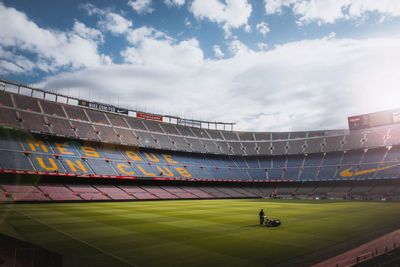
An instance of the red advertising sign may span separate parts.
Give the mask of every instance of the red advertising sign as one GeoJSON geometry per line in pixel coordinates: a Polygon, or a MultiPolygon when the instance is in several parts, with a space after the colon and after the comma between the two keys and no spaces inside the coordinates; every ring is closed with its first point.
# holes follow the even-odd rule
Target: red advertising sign
{"type": "Polygon", "coordinates": [[[367,114],[365,115],[360,115],[349,117],[348,118],[349,129],[352,130],[364,129],[370,127],[369,120],[369,115],[367,114]]]}
{"type": "Polygon", "coordinates": [[[136,117],[142,119],[155,121],[162,122],[163,120],[163,116],[149,113],[141,112],[136,112],[136,117]]]}

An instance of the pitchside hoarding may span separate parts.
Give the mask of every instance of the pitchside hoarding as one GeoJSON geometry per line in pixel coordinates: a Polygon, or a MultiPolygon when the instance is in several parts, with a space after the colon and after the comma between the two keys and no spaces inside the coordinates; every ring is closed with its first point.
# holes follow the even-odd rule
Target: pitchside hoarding
{"type": "Polygon", "coordinates": [[[89,108],[103,111],[112,112],[120,114],[128,115],[128,109],[119,108],[109,105],[102,104],[100,103],[84,101],[85,100],[79,100],[78,104],[81,106],[84,106],[89,108]]]}

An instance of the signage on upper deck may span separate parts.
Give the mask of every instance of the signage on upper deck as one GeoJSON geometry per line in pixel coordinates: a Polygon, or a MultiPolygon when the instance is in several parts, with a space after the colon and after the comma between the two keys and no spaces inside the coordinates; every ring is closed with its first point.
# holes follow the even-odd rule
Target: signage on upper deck
{"type": "Polygon", "coordinates": [[[136,117],[142,119],[155,121],[162,122],[163,120],[163,116],[149,113],[141,112],[136,112],[136,117]]]}
{"type": "Polygon", "coordinates": [[[366,115],[356,115],[358,116],[353,116],[348,118],[349,129],[352,130],[364,129],[370,127],[369,121],[369,117],[366,115]]]}
{"type": "Polygon", "coordinates": [[[400,123],[400,111],[394,111],[392,114],[393,123],[400,123]]]}
{"type": "Polygon", "coordinates": [[[371,113],[359,115],[348,117],[349,130],[356,130],[369,128],[387,125],[400,123],[400,109],[392,109],[394,110],[389,110],[371,113]]]}
{"type": "Polygon", "coordinates": [[[118,108],[110,105],[100,104],[102,103],[91,102],[83,100],[79,100],[78,104],[81,106],[84,106],[93,109],[110,112],[114,112],[115,113],[128,115],[128,109],[118,108]]]}
{"type": "Polygon", "coordinates": [[[178,122],[178,125],[188,126],[201,128],[201,122],[199,121],[184,119],[179,118],[177,122],[178,122]]]}

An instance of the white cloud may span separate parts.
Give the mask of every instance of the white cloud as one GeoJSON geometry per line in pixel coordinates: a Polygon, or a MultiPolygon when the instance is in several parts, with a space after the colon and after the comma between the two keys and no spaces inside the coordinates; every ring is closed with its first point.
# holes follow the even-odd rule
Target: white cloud
{"type": "Polygon", "coordinates": [[[132,22],[126,19],[120,15],[115,13],[107,13],[103,20],[99,21],[99,26],[102,28],[115,34],[123,34],[127,32],[132,25],[132,22]]]}
{"type": "Polygon", "coordinates": [[[296,0],[264,0],[265,4],[265,9],[267,14],[281,14],[283,10],[284,7],[288,7],[293,4],[294,4],[296,0]]]}
{"type": "Polygon", "coordinates": [[[104,37],[102,33],[98,30],[93,28],[88,27],[84,24],[78,21],[75,21],[73,27],[73,31],[78,35],[83,38],[96,41],[103,42],[104,42],[104,37]]]}
{"type": "Polygon", "coordinates": [[[240,40],[236,39],[229,43],[229,50],[233,56],[234,55],[241,54],[251,52],[251,50],[243,43],[240,40]]]}
{"type": "Polygon", "coordinates": [[[142,14],[151,13],[155,10],[151,7],[152,3],[152,0],[129,0],[128,3],[128,4],[133,10],[139,14],[142,14]]]}
{"type": "Polygon", "coordinates": [[[215,57],[220,59],[224,57],[224,54],[221,49],[220,46],[216,45],[214,45],[213,48],[214,55],[215,57]]]}
{"type": "Polygon", "coordinates": [[[256,44],[258,49],[261,50],[267,50],[269,46],[267,45],[269,44],[262,42],[260,42],[256,44]]]}
{"type": "Polygon", "coordinates": [[[185,0],[164,0],[164,2],[166,5],[170,7],[175,6],[181,6],[185,4],[185,0]]]}
{"type": "Polygon", "coordinates": [[[155,29],[151,27],[144,26],[130,31],[127,35],[127,39],[130,44],[136,45],[141,42],[148,38],[157,39],[167,39],[172,40],[172,38],[171,38],[164,33],[155,29]]]}
{"type": "MultiPolygon", "coordinates": [[[[148,107],[154,107],[168,114],[192,114],[196,118],[224,121],[237,121],[237,129],[264,130],[268,131],[287,130],[304,130],[346,127],[346,117],[349,115],[398,107],[400,76],[400,38],[367,39],[363,40],[325,38],[292,42],[275,47],[265,51],[252,51],[245,49],[230,58],[211,60],[203,60],[201,56],[188,67],[186,60],[197,54],[201,55],[201,50],[193,40],[185,43],[168,41],[164,38],[158,39],[146,37],[135,46],[136,56],[141,58],[141,65],[134,60],[125,64],[93,67],[74,72],[57,75],[44,80],[48,88],[75,88],[77,95],[79,88],[81,97],[92,88],[96,88],[96,96],[105,99],[111,95],[119,98],[122,104],[134,103],[148,107]],[[188,53],[181,53],[182,49],[188,53]]],[[[234,46],[241,47],[240,41],[235,39],[234,46]]]]}
{"type": "Polygon", "coordinates": [[[226,37],[231,37],[231,29],[242,27],[242,26],[246,27],[250,16],[252,11],[252,7],[250,3],[246,0],[227,0],[223,2],[219,0],[194,0],[190,6],[190,10],[197,19],[207,19],[213,22],[220,24],[223,28],[225,32],[226,37]]]}
{"type": "Polygon", "coordinates": [[[197,64],[203,61],[203,53],[199,46],[197,39],[193,39],[178,41],[155,29],[150,27],[143,26],[143,27],[133,30],[128,34],[127,39],[132,46],[121,52],[125,62],[146,65],[166,65],[170,64],[189,65],[197,64]]]}
{"type": "Polygon", "coordinates": [[[268,24],[265,22],[263,21],[261,22],[256,25],[256,29],[264,36],[266,36],[267,33],[271,31],[270,30],[268,24]]]}
{"type": "Polygon", "coordinates": [[[11,59],[3,59],[5,58],[0,59],[0,74],[23,74],[21,73],[27,74],[31,74],[35,66],[35,64],[30,60],[24,57],[21,56],[16,58],[14,57],[11,59]]]}
{"type": "Polygon", "coordinates": [[[59,31],[43,28],[32,21],[23,13],[0,4],[0,19],[2,26],[0,33],[0,74],[32,74],[36,71],[54,72],[68,66],[68,72],[52,75],[35,85],[40,87],[68,89],[82,96],[95,88],[98,99],[106,102],[110,95],[118,97],[122,104],[138,103],[143,106],[156,107],[168,114],[193,114],[194,118],[224,121],[237,121],[237,129],[248,130],[301,130],[346,127],[346,117],[349,115],[398,107],[400,79],[400,38],[374,38],[361,40],[347,39],[337,39],[333,33],[323,39],[296,41],[265,50],[264,44],[257,45],[260,51],[253,51],[236,38],[229,43],[228,51],[234,56],[228,58],[224,55],[220,60],[217,56],[219,47],[213,47],[217,59],[205,59],[197,39],[179,41],[158,30],[148,27],[127,30],[126,34],[129,45],[122,53],[124,64],[113,64],[109,57],[98,53],[97,46],[103,36],[97,31],[76,20],[71,31],[59,31]],[[24,56],[25,52],[34,56],[29,58],[24,56]]]}
{"type": "Polygon", "coordinates": [[[80,6],[87,11],[89,15],[96,15],[100,18],[97,24],[101,31],[108,31],[115,35],[125,34],[133,25],[131,21],[118,14],[111,11],[107,9],[101,9],[89,3],[87,3],[80,6]]]}
{"type": "Polygon", "coordinates": [[[281,14],[284,8],[291,8],[293,12],[298,18],[298,23],[303,24],[312,22],[316,22],[320,24],[329,23],[333,23],[338,20],[361,19],[371,13],[377,13],[382,17],[377,21],[381,21],[384,17],[396,17],[400,16],[400,1],[396,0],[314,0],[265,0],[265,9],[267,14],[281,14]]]}
{"type": "Polygon", "coordinates": [[[36,68],[46,72],[54,72],[62,67],[67,66],[73,69],[100,65],[105,61],[109,61],[109,57],[99,54],[97,50],[97,43],[100,37],[96,31],[87,27],[83,24],[76,21],[72,31],[65,32],[42,28],[28,18],[24,13],[20,12],[13,8],[6,7],[0,2],[0,21],[2,21],[2,27],[0,33],[0,49],[7,52],[1,54],[3,74],[7,70],[11,72],[29,72],[36,68]],[[21,51],[34,54],[34,59],[30,60],[21,55],[21,51]],[[9,52],[13,54],[13,58],[9,56],[9,52]],[[12,61],[14,56],[16,60],[12,61]],[[19,70],[16,66],[20,66],[19,70]]]}
{"type": "Polygon", "coordinates": [[[187,28],[191,28],[192,26],[192,25],[191,21],[187,18],[185,18],[184,21],[184,23],[187,28]]]}
{"type": "Polygon", "coordinates": [[[24,56],[20,55],[16,55],[10,51],[5,51],[0,45],[0,74],[6,74],[10,73],[15,74],[19,74],[23,73],[27,74],[31,74],[34,68],[35,68],[35,64],[30,60],[24,56]]]}
{"type": "Polygon", "coordinates": [[[0,60],[0,74],[14,74],[25,73],[28,71],[22,67],[23,66],[18,65],[13,62],[1,59],[0,60]]]}

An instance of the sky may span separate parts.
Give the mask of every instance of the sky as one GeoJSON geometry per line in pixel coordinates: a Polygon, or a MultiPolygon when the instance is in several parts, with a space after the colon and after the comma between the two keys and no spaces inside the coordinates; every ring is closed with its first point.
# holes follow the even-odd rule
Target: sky
{"type": "Polygon", "coordinates": [[[25,1],[0,0],[0,77],[6,79],[98,102],[102,102],[143,111],[211,121],[235,122],[235,130],[270,131],[285,131],[347,128],[347,116],[400,107],[400,0],[184,0],[56,1],[49,0],[25,1]]]}

